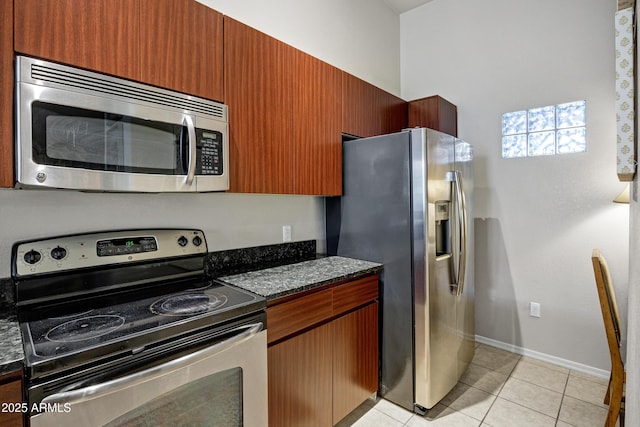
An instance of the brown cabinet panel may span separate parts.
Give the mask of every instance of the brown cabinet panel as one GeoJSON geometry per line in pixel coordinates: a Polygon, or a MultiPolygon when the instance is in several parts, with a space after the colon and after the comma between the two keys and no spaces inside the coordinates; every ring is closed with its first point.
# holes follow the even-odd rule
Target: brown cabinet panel
{"type": "Polygon", "coordinates": [[[269,307],[267,309],[268,326],[267,330],[268,336],[268,342],[270,343],[309,327],[328,319],[332,316],[332,289],[322,291],[313,293],[307,296],[302,297],[269,307]]]}
{"type": "Polygon", "coordinates": [[[442,97],[436,95],[411,101],[408,104],[408,123],[409,127],[425,127],[437,130],[457,137],[457,107],[442,97]]]}
{"type": "Polygon", "coordinates": [[[136,80],[140,76],[139,56],[139,0],[21,0],[15,2],[15,51],[21,53],[136,80]]]}
{"type": "Polygon", "coordinates": [[[141,12],[140,16],[141,74],[140,80],[158,86],[214,100],[223,101],[223,23],[222,14],[193,0],[141,0],[141,12]]]}
{"type": "Polygon", "coordinates": [[[230,156],[230,191],[237,192],[282,194],[293,192],[292,107],[292,71],[291,67],[293,51],[289,46],[241,23],[224,16],[224,50],[225,102],[229,108],[230,156]]]}
{"type": "Polygon", "coordinates": [[[269,425],[275,427],[299,427],[306,426],[313,427],[332,426],[332,365],[333,343],[331,323],[324,325],[268,348],[268,379],[269,425]]]}
{"type": "Polygon", "coordinates": [[[338,422],[375,392],[378,386],[378,275],[370,275],[297,297],[267,307],[269,388],[269,426],[331,426],[338,422]]]}
{"type": "MultiPolygon", "coordinates": [[[[20,371],[0,376],[0,403],[14,403],[19,404],[23,403],[22,392],[22,374],[20,371]]],[[[17,411],[18,412],[4,412],[0,413],[0,427],[23,427],[23,416],[21,412],[17,411]]]]}
{"type": "Polygon", "coordinates": [[[378,299],[378,276],[374,275],[353,281],[347,286],[339,286],[334,289],[333,298],[333,314],[338,315],[346,312],[352,309],[378,299]]]}
{"type": "Polygon", "coordinates": [[[342,116],[342,131],[348,134],[361,137],[365,137],[400,131],[407,126],[407,109],[405,101],[343,71],[342,90],[342,101],[343,105],[342,116]]]}
{"type": "Polygon", "coordinates": [[[299,194],[328,195],[340,195],[342,191],[342,160],[341,129],[341,74],[340,70],[303,52],[295,50],[293,129],[294,127],[293,141],[295,154],[293,167],[294,171],[294,193],[299,194]]]}
{"type": "Polygon", "coordinates": [[[377,102],[376,97],[377,88],[348,73],[343,72],[342,87],[342,131],[354,136],[365,137],[379,134],[379,128],[376,111],[376,107],[377,102]]]}
{"type": "Polygon", "coordinates": [[[378,330],[376,326],[378,322],[378,303],[376,302],[361,309],[339,318],[332,322],[334,342],[333,363],[333,424],[337,423],[376,391],[378,387],[378,330]]]}
{"type": "Polygon", "coordinates": [[[0,97],[0,187],[13,187],[14,183],[14,154],[13,111],[14,75],[13,66],[13,0],[0,0],[0,90],[2,95],[0,97]]]}
{"type": "Polygon", "coordinates": [[[393,95],[383,91],[380,91],[379,97],[381,98],[380,105],[382,117],[381,130],[381,134],[398,132],[407,127],[408,119],[408,107],[407,102],[393,95]]]}

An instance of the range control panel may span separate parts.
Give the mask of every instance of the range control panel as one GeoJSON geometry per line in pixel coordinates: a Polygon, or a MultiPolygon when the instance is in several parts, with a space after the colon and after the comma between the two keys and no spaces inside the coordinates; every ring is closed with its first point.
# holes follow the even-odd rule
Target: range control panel
{"type": "Polygon", "coordinates": [[[207,244],[202,230],[176,229],[155,229],[153,230],[137,230],[84,234],[64,236],[55,238],[18,243],[14,247],[13,263],[16,277],[70,270],[103,265],[125,263],[207,253],[207,244]]]}

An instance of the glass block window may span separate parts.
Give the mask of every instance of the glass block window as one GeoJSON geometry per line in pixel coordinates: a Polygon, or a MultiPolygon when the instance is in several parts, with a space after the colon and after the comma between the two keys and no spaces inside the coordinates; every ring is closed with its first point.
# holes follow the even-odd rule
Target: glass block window
{"type": "Polygon", "coordinates": [[[507,158],[586,152],[586,101],[582,100],[568,103],[507,113],[502,115],[502,157],[507,158]]]}

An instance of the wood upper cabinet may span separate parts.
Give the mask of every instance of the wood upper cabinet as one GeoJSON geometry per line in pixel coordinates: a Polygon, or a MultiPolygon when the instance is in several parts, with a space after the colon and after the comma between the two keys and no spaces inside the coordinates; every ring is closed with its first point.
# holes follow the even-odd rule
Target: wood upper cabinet
{"type": "Polygon", "coordinates": [[[366,82],[350,74],[343,72],[342,89],[342,132],[355,136],[364,137],[400,131],[407,126],[407,105],[405,101],[366,82]]]}
{"type": "Polygon", "coordinates": [[[457,137],[457,107],[452,103],[441,97],[436,95],[411,101],[408,104],[408,123],[409,127],[425,127],[437,130],[457,137]]]}
{"type": "Polygon", "coordinates": [[[13,0],[0,0],[0,104],[0,187],[13,187],[14,183],[14,179],[13,166],[14,162],[13,127],[13,89],[14,85],[13,58],[13,0]]]}
{"type": "Polygon", "coordinates": [[[295,50],[294,75],[293,143],[294,147],[294,192],[298,194],[321,195],[340,195],[342,191],[342,152],[341,129],[341,74],[340,70],[303,52],[295,50]]]}
{"type": "Polygon", "coordinates": [[[293,193],[293,142],[292,138],[293,120],[293,105],[291,101],[293,94],[291,63],[294,57],[292,48],[248,26],[224,16],[224,62],[226,103],[229,109],[230,159],[230,191],[253,193],[293,193]]]}
{"type": "MultiPolygon", "coordinates": [[[[9,373],[0,376],[0,403],[11,403],[22,404],[24,400],[22,394],[22,372],[18,371],[9,373]]],[[[0,412],[0,427],[23,427],[23,415],[20,411],[8,412],[0,412]]]]}
{"type": "Polygon", "coordinates": [[[224,100],[223,73],[223,21],[222,14],[194,0],[140,0],[140,80],[158,86],[219,101],[224,100]]]}
{"type": "Polygon", "coordinates": [[[341,193],[340,85],[340,71],[327,64],[246,25],[224,16],[224,45],[225,101],[229,108],[229,120],[231,173],[230,192],[253,193],[337,195],[341,193]]]}
{"type": "Polygon", "coordinates": [[[15,52],[63,63],[154,85],[214,100],[223,101],[222,63],[222,15],[194,0],[21,0],[15,2],[15,52]]]}
{"type": "Polygon", "coordinates": [[[139,21],[140,11],[139,0],[15,0],[15,36],[14,43],[15,51],[21,53],[139,81],[140,71],[139,21]]]}

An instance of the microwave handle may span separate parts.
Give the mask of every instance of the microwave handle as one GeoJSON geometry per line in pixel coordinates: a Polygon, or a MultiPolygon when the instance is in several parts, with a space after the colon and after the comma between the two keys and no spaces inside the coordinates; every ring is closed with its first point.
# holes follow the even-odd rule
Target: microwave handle
{"type": "Polygon", "coordinates": [[[183,125],[187,126],[188,134],[188,167],[186,181],[186,185],[192,185],[195,177],[196,159],[196,155],[197,151],[196,146],[196,133],[194,124],[193,120],[190,116],[186,115],[183,119],[183,125]]]}

